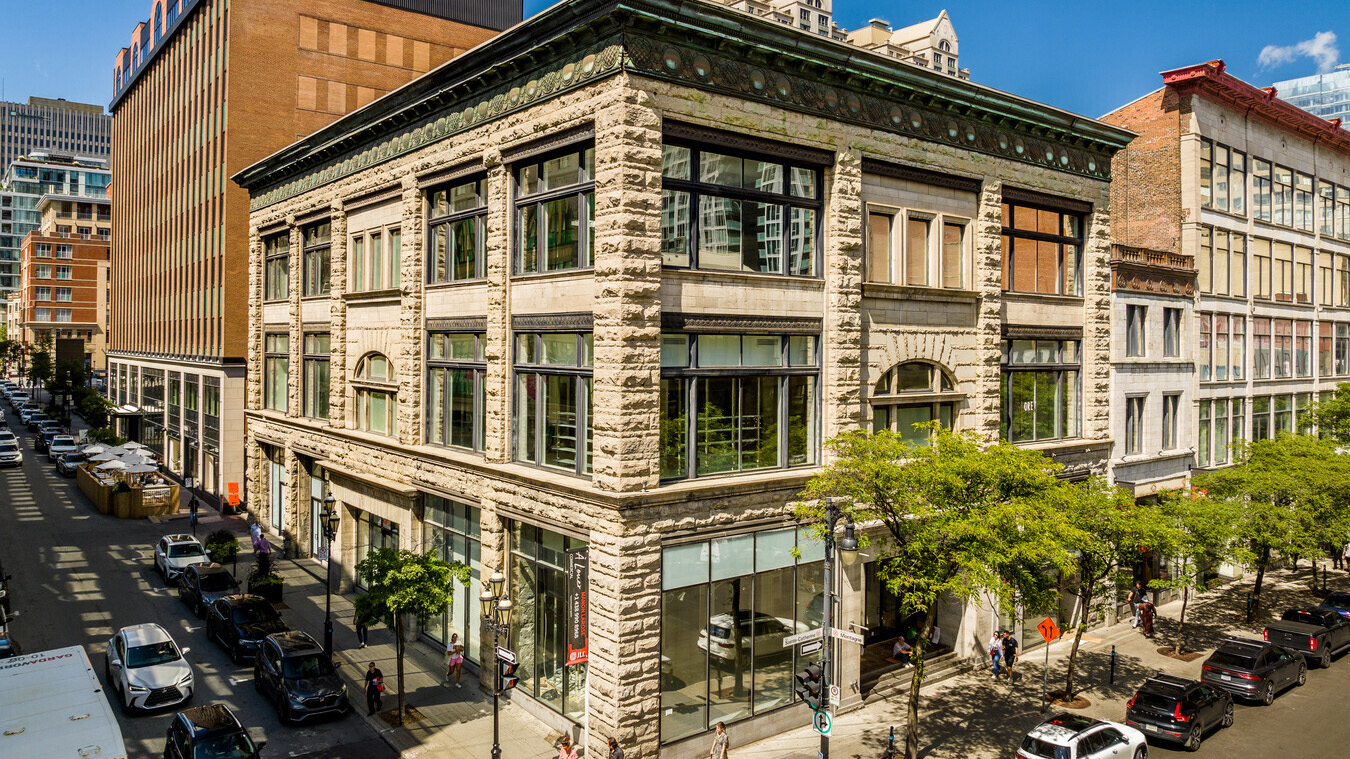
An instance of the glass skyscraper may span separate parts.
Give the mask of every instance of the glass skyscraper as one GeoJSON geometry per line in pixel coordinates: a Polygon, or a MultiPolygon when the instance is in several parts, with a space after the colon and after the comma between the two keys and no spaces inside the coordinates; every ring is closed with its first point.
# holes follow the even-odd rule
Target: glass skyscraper
{"type": "Polygon", "coordinates": [[[1320,117],[1328,119],[1339,118],[1350,124],[1350,64],[1342,64],[1333,71],[1274,83],[1277,95],[1281,99],[1320,117]]]}

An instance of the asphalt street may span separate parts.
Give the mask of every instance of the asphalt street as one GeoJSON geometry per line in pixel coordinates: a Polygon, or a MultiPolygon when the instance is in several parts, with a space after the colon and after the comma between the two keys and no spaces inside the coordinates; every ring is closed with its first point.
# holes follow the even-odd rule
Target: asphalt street
{"type": "MultiPolygon", "coordinates": [[[[266,757],[385,759],[396,755],[362,719],[351,717],[297,726],[281,726],[269,703],[253,690],[251,664],[234,665],[220,647],[207,640],[203,624],[178,600],[176,591],[163,585],[153,568],[153,543],[162,535],[188,528],[185,520],[159,526],[144,520],[123,520],[99,514],[78,490],[73,479],[63,479],[33,446],[33,439],[4,400],[0,401],[11,428],[17,433],[25,459],[21,468],[0,469],[0,551],[6,571],[12,574],[11,592],[17,617],[9,626],[25,653],[78,644],[84,647],[102,680],[106,642],[119,627],[146,622],[158,622],[174,637],[195,669],[196,682],[195,705],[217,702],[228,705],[257,740],[267,740],[266,757]]],[[[162,757],[165,731],[177,708],[145,714],[124,715],[111,695],[131,758],[162,757]]]]}

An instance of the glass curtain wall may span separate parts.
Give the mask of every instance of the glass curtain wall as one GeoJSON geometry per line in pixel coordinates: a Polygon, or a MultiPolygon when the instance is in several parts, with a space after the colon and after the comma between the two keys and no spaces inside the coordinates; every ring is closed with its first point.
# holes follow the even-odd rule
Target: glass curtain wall
{"type": "Polygon", "coordinates": [[[423,630],[426,635],[443,646],[447,644],[451,635],[457,633],[461,644],[465,645],[465,657],[477,664],[479,660],[480,609],[478,600],[482,589],[481,574],[480,512],[478,508],[434,495],[425,495],[424,540],[424,551],[448,562],[458,562],[470,567],[470,582],[465,587],[455,583],[452,605],[440,618],[428,621],[423,630]]]}
{"type": "Polygon", "coordinates": [[[572,720],[579,721],[585,716],[585,692],[587,667],[585,663],[566,666],[566,618],[567,584],[565,564],[567,550],[585,546],[586,542],[532,525],[512,521],[510,525],[511,551],[508,583],[515,609],[511,631],[511,646],[518,658],[519,689],[572,720]]]}

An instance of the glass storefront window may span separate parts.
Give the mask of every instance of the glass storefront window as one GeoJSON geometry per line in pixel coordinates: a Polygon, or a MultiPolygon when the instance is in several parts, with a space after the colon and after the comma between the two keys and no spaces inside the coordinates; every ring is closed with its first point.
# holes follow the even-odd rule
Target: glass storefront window
{"type": "Polygon", "coordinates": [[[465,646],[465,655],[470,661],[479,662],[479,650],[480,610],[478,600],[481,589],[481,572],[480,513],[478,508],[433,495],[424,495],[425,505],[423,550],[447,562],[457,562],[469,566],[471,574],[469,585],[465,586],[455,585],[452,606],[440,619],[428,620],[423,632],[442,646],[447,644],[452,634],[458,634],[460,643],[465,646]]]}
{"type": "Polygon", "coordinates": [[[518,658],[519,689],[572,720],[581,721],[585,713],[586,664],[565,665],[567,651],[566,628],[567,581],[565,570],[566,552],[587,545],[584,541],[531,525],[514,522],[510,524],[511,548],[509,587],[515,609],[511,631],[511,646],[518,658]]]}

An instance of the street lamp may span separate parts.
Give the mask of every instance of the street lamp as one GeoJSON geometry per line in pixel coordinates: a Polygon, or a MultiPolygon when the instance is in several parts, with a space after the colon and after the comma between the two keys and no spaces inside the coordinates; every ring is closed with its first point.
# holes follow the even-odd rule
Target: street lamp
{"type": "MultiPolygon", "coordinates": [[[[834,553],[836,547],[834,535],[837,524],[841,519],[845,520],[844,537],[839,541],[838,548],[842,563],[851,566],[856,562],[858,555],[858,542],[855,535],[855,526],[852,517],[844,512],[839,503],[839,498],[827,498],[825,511],[826,525],[824,540],[825,555],[823,580],[824,584],[822,637],[824,666],[822,672],[820,690],[822,697],[821,710],[828,710],[829,684],[834,675],[834,649],[831,632],[834,605],[833,574],[834,553]]],[[[819,754],[820,759],[829,759],[829,736],[822,733],[819,754]]]]}
{"type": "Polygon", "coordinates": [[[332,572],[334,561],[332,545],[337,533],[340,521],[340,514],[336,506],[337,502],[330,491],[323,500],[323,509],[319,516],[323,533],[326,540],[327,552],[326,587],[324,641],[325,656],[331,660],[333,653],[333,627],[331,614],[332,572]]]}
{"type": "MultiPolygon", "coordinates": [[[[496,570],[489,578],[480,597],[480,609],[484,626],[493,632],[494,649],[500,647],[500,637],[509,635],[511,618],[513,610],[512,603],[504,594],[506,579],[500,570],[496,570]]],[[[500,759],[501,753],[498,724],[499,708],[499,696],[503,692],[500,661],[494,661],[493,712],[493,744],[491,752],[492,759],[500,759]]]]}

